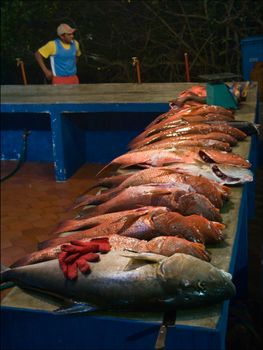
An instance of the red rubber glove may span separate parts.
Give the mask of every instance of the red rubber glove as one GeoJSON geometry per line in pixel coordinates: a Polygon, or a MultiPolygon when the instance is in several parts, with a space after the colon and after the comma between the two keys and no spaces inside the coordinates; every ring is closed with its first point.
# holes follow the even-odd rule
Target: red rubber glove
{"type": "Polygon", "coordinates": [[[93,239],[88,242],[84,242],[80,240],[71,241],[71,244],[62,245],[61,248],[62,252],[58,256],[60,266],[63,273],[66,278],[71,280],[75,280],[78,275],[78,269],[85,274],[90,272],[90,266],[87,261],[93,262],[101,260],[97,252],[106,253],[110,250],[110,246],[108,238],[100,238],[98,239],[93,239]]]}

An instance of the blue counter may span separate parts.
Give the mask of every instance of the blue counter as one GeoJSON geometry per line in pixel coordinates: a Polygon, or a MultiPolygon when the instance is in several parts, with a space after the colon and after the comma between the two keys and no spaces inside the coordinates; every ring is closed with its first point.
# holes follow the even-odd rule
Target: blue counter
{"type": "MultiPolygon", "coordinates": [[[[14,288],[3,301],[1,309],[1,341],[3,350],[17,350],[32,349],[36,350],[51,349],[90,349],[94,350],[109,349],[154,349],[155,344],[162,321],[163,314],[157,313],[143,313],[138,312],[111,314],[112,313],[72,315],[65,316],[55,315],[51,312],[60,305],[48,298],[14,288]]],[[[220,304],[204,308],[178,311],[175,326],[169,327],[166,342],[166,349],[181,350],[187,349],[196,350],[225,349],[225,341],[228,317],[229,301],[220,304]]],[[[226,228],[226,241],[225,246],[208,249],[212,252],[213,262],[216,266],[223,267],[233,274],[238,297],[245,295],[247,290],[247,232],[248,210],[247,200],[248,188],[244,186],[243,191],[239,188],[235,193],[235,199],[228,205],[231,209],[228,221],[233,223],[226,228]]]]}
{"type": "Polygon", "coordinates": [[[22,140],[22,134],[24,129],[31,131],[28,141],[28,161],[50,161],[54,163],[56,181],[63,181],[67,179],[84,163],[107,163],[117,156],[127,151],[127,144],[136,135],[154,118],[169,109],[169,101],[177,96],[178,92],[185,88],[190,84],[96,84],[72,86],[49,86],[45,85],[37,86],[2,86],[1,93],[1,160],[19,159],[22,140]]]}
{"type": "MultiPolygon", "coordinates": [[[[15,350],[30,349],[38,350],[51,349],[97,349],[154,349],[155,344],[162,321],[163,314],[130,313],[120,314],[92,314],[64,316],[55,315],[51,312],[59,306],[45,298],[14,288],[3,301],[1,309],[1,341],[3,350],[17,349],[15,350]]],[[[226,203],[222,211],[223,221],[226,225],[225,236],[225,242],[209,249],[212,254],[212,263],[216,266],[230,272],[233,276],[234,282],[237,288],[237,297],[245,296],[247,291],[247,262],[248,258],[247,245],[247,226],[248,220],[253,214],[254,187],[252,183],[241,187],[233,187],[230,201],[226,203]]],[[[225,349],[225,340],[228,316],[229,300],[221,304],[201,309],[193,309],[185,311],[178,311],[175,326],[169,327],[166,342],[166,349],[180,350],[189,349],[225,349]]],[[[68,132],[72,133],[72,126],[66,116],[61,116],[60,112],[54,110],[53,121],[52,134],[56,123],[58,135],[53,135],[53,142],[59,138],[60,150],[53,153],[57,158],[57,179],[64,179],[69,175],[68,169],[74,169],[67,163],[69,158],[63,160],[63,155],[68,157],[66,150],[67,145],[62,145],[69,136],[65,137],[68,132]],[[63,171],[67,166],[67,172],[63,171]]],[[[247,157],[252,161],[257,158],[256,138],[249,138],[238,145],[237,152],[247,157]]],[[[248,101],[243,111],[245,116],[252,120],[256,110],[255,94],[248,101]]],[[[132,104],[128,107],[134,112],[140,107],[146,113],[167,108],[165,104],[160,104],[150,107],[146,102],[145,107],[132,104]],[[153,108],[150,112],[147,108],[153,108]]],[[[119,107],[115,104],[106,108],[125,108],[129,105],[119,107]]],[[[73,138],[69,145],[78,141],[73,138]]],[[[91,108],[100,108],[97,104],[91,108]]],[[[8,113],[13,113],[14,109],[10,109],[8,113]]],[[[73,159],[77,151],[73,150],[73,159]]],[[[46,112],[42,106],[41,113],[46,112]]],[[[8,112],[7,105],[4,112],[8,112]]]]}

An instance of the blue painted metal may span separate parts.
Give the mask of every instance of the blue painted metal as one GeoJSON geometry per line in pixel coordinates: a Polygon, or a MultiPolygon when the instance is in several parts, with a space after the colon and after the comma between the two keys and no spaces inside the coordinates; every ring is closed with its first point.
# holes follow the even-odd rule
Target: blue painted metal
{"type": "MultiPolygon", "coordinates": [[[[135,320],[124,317],[81,315],[66,315],[60,316],[44,311],[10,308],[12,307],[2,307],[1,313],[2,323],[1,331],[2,347],[3,350],[12,350],[33,349],[37,350],[48,349],[52,350],[67,349],[91,349],[96,350],[109,349],[154,349],[155,344],[159,330],[162,316],[160,314],[160,321],[144,321],[143,317],[135,320]],[[16,333],[16,337],[12,336],[16,333]]],[[[199,350],[221,350],[225,349],[225,333],[227,317],[228,302],[225,302],[223,307],[220,321],[215,329],[180,325],[173,327],[169,327],[166,340],[166,350],[184,349],[199,350]]]]}
{"type": "Polygon", "coordinates": [[[27,161],[53,161],[53,156],[51,138],[51,134],[50,117],[49,113],[36,113],[32,114],[26,113],[1,113],[1,159],[12,159],[14,160],[19,159],[19,153],[21,152],[22,138],[23,131],[26,130],[30,131],[30,135],[27,140],[27,161]]]}
{"type": "Polygon", "coordinates": [[[235,240],[233,246],[230,264],[229,271],[233,277],[233,281],[236,287],[237,291],[237,298],[241,298],[247,296],[248,286],[248,213],[248,187],[246,183],[243,188],[242,196],[240,204],[238,219],[238,223],[235,236],[235,240]]]}
{"type": "MultiPolygon", "coordinates": [[[[41,131],[37,129],[35,124],[32,122],[27,126],[31,132],[31,140],[36,142],[32,148],[30,143],[28,160],[49,161],[54,161],[56,181],[66,181],[83,163],[88,162],[107,163],[118,155],[127,151],[127,145],[130,140],[141,131],[146,124],[147,118],[140,118],[140,122],[136,121],[139,129],[135,130],[129,122],[129,118],[121,121],[122,129],[115,123],[114,128],[110,128],[110,124],[106,129],[103,125],[111,123],[108,113],[156,113],[156,115],[165,112],[169,109],[168,103],[86,103],[74,104],[70,103],[48,104],[19,104],[5,103],[1,105],[1,113],[10,114],[10,117],[16,113],[28,113],[33,114],[44,113],[50,117],[50,125],[49,130],[41,131]],[[91,131],[87,128],[77,126],[77,118],[71,117],[73,113],[78,113],[78,119],[86,119],[87,123],[92,114],[99,113],[104,113],[98,132],[91,131]],[[35,151],[35,154],[31,154],[30,150],[35,151]],[[90,112],[90,116],[86,114],[90,112]]],[[[3,123],[2,133],[3,145],[1,159],[18,159],[19,155],[17,150],[19,141],[17,137],[17,133],[13,132],[13,128],[17,128],[21,134],[25,126],[16,120],[11,130],[3,123]],[[13,138],[13,144],[11,147],[11,138],[13,138]],[[20,124],[20,129],[16,126],[20,124]]]]}
{"type": "Polygon", "coordinates": [[[250,73],[253,68],[254,64],[257,62],[262,62],[263,60],[263,36],[253,36],[244,39],[240,41],[241,46],[242,58],[242,68],[243,76],[244,80],[250,80],[250,73]]]}
{"type": "Polygon", "coordinates": [[[70,103],[48,104],[22,104],[2,103],[1,106],[1,112],[4,113],[50,113],[53,111],[60,111],[60,113],[73,112],[80,112],[84,113],[91,112],[161,112],[159,113],[166,112],[169,108],[169,103],[82,103],[74,104],[70,103]]]}

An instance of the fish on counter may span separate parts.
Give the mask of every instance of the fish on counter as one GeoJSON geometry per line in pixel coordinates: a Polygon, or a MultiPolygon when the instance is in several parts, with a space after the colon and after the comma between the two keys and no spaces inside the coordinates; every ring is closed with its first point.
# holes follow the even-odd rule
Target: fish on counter
{"type": "Polygon", "coordinates": [[[133,147],[131,147],[131,150],[139,150],[144,148],[142,147],[150,146],[150,145],[154,146],[154,144],[164,145],[170,142],[172,146],[173,142],[175,144],[180,141],[201,140],[215,140],[227,143],[231,146],[235,146],[238,142],[236,138],[226,133],[222,132],[210,132],[206,134],[187,134],[178,136],[168,135],[170,134],[165,135],[161,134],[152,137],[145,141],[138,143],[133,147]]]}
{"type": "Polygon", "coordinates": [[[92,228],[74,231],[68,231],[62,235],[58,237],[53,238],[43,241],[39,243],[39,249],[42,249],[61,244],[70,242],[72,240],[79,240],[85,238],[96,238],[102,236],[108,236],[114,234],[124,234],[125,232],[129,232],[131,237],[134,231],[136,231],[136,234],[142,239],[150,239],[157,236],[156,231],[153,225],[152,218],[154,216],[169,210],[168,208],[162,208],[156,207],[156,211],[152,211],[141,216],[125,215],[117,220],[110,223],[106,222],[92,228]]]}
{"type": "Polygon", "coordinates": [[[69,231],[76,231],[82,229],[89,229],[105,223],[110,224],[124,218],[131,218],[135,219],[146,214],[152,215],[151,216],[163,213],[169,211],[169,209],[165,207],[153,207],[150,206],[146,207],[142,207],[135,209],[119,212],[108,213],[97,216],[86,218],[81,218],[69,219],[61,222],[53,232],[53,234],[57,234],[69,231]]]}
{"type": "MultiPolygon", "coordinates": [[[[202,162],[197,162],[196,164],[176,163],[171,165],[167,165],[166,168],[174,169],[175,172],[193,175],[201,176],[206,178],[212,181],[217,182],[223,185],[232,186],[237,185],[241,185],[247,182],[253,182],[253,175],[252,171],[246,168],[224,164],[205,164],[202,162]]],[[[135,166],[128,168],[121,168],[117,169],[116,174],[111,176],[99,179],[94,185],[94,188],[99,186],[100,181],[105,183],[104,187],[106,188],[111,187],[112,179],[114,176],[119,177],[119,182],[121,182],[121,178],[127,178],[131,175],[141,170],[142,169],[135,166]]],[[[89,191],[89,187],[88,189],[84,194],[89,191]]]]}
{"type": "Polygon", "coordinates": [[[96,195],[85,194],[79,197],[76,201],[75,209],[80,206],[92,204],[93,205],[100,204],[114,197],[123,189],[132,186],[136,186],[148,184],[162,184],[163,187],[166,184],[172,188],[178,188],[190,192],[196,192],[205,195],[216,207],[221,208],[223,204],[223,199],[228,199],[230,193],[230,189],[217,183],[211,181],[203,177],[176,173],[173,169],[163,168],[148,168],[150,169],[141,170],[134,174],[132,174],[116,187],[113,189],[108,190],[96,195]],[[188,185],[188,187],[183,187],[182,184],[188,185]]]}
{"type": "Polygon", "coordinates": [[[231,136],[238,140],[244,140],[247,136],[247,134],[239,129],[222,122],[218,123],[210,123],[191,123],[186,125],[174,126],[170,127],[172,128],[167,128],[163,130],[157,130],[153,134],[147,132],[147,130],[137,136],[129,143],[129,147],[132,149],[158,141],[168,137],[196,134],[207,134],[213,132],[222,132],[231,136]]]}
{"type": "MultiPolygon", "coordinates": [[[[126,220],[121,228],[116,233],[123,236],[132,237],[145,240],[151,239],[160,235],[164,236],[166,235],[182,237],[193,242],[212,243],[216,243],[222,241],[224,238],[223,232],[225,225],[218,222],[210,221],[204,217],[199,215],[194,215],[184,216],[181,214],[174,212],[169,216],[170,212],[168,208],[163,208],[167,210],[160,210],[161,208],[156,207],[156,211],[153,210],[138,217],[136,220],[132,221],[126,220]]],[[[67,230],[60,234],[60,237],[45,241],[45,247],[49,241],[49,246],[68,242],[73,239],[81,239],[85,237],[94,236],[94,229],[97,233],[97,236],[104,234],[111,234],[112,231],[104,230],[104,224],[100,227],[81,230],[78,225],[78,231],[74,231],[80,220],[75,219],[64,226],[67,230]]],[[[111,213],[114,214],[121,214],[122,212],[111,213]]],[[[124,220],[123,218],[119,218],[119,220],[124,220]]],[[[44,242],[41,242],[42,247],[44,242]]]]}
{"type": "Polygon", "coordinates": [[[252,130],[254,124],[254,130],[258,130],[255,126],[256,124],[245,122],[238,122],[234,121],[222,120],[222,117],[218,117],[217,120],[215,115],[210,115],[205,117],[204,116],[186,117],[182,116],[182,118],[174,120],[171,118],[154,125],[148,128],[141,133],[132,140],[130,144],[131,147],[139,141],[150,137],[157,134],[171,130],[174,133],[178,132],[178,136],[181,134],[190,134],[197,133],[201,134],[216,131],[222,131],[231,135],[237,138],[242,139],[252,130]],[[211,125],[211,130],[207,131],[205,127],[200,128],[202,124],[211,125]],[[213,130],[213,126],[217,126],[218,127],[213,130]],[[240,129],[244,130],[244,132],[242,131],[240,129]],[[238,132],[239,129],[241,132],[238,132]]]}
{"type": "MultiPolygon", "coordinates": [[[[245,134],[249,136],[254,135],[259,135],[260,133],[260,124],[258,124],[251,122],[239,120],[233,120],[231,121],[227,121],[226,124],[240,130],[241,131],[245,133],[245,134]]],[[[213,124],[218,124],[221,122],[217,120],[206,120],[208,121],[204,121],[204,123],[213,124]]]]}
{"type": "MultiPolygon", "coordinates": [[[[90,262],[91,269],[88,274],[79,273],[76,280],[67,280],[62,272],[58,259],[42,262],[35,264],[9,269],[1,273],[1,282],[12,281],[24,288],[36,289],[45,293],[60,296],[65,300],[65,298],[85,303],[81,306],[78,302],[77,307],[78,312],[99,309],[136,309],[141,310],[146,309],[159,310],[210,305],[231,298],[235,295],[235,287],[232,282],[230,274],[217,268],[210,263],[186,254],[176,253],[169,257],[148,253],[135,253],[119,251],[111,251],[105,254],[100,254],[100,262],[90,262]]],[[[64,314],[77,311],[73,306],[60,312],[64,314]]]]}
{"type": "Polygon", "coordinates": [[[174,106],[167,112],[161,115],[156,117],[145,129],[150,128],[151,126],[169,118],[176,115],[176,116],[179,120],[181,116],[185,116],[206,115],[210,113],[220,115],[225,115],[234,120],[234,112],[223,107],[204,104],[201,106],[181,106],[183,107],[174,106]]]}
{"type": "Polygon", "coordinates": [[[120,167],[124,168],[126,167],[138,165],[143,166],[149,166],[158,167],[168,165],[175,163],[179,163],[196,164],[201,162],[206,163],[213,163],[233,165],[242,167],[247,168],[252,167],[248,160],[239,155],[232,152],[230,153],[216,150],[208,149],[202,149],[197,147],[189,149],[173,151],[165,150],[156,150],[140,151],[131,153],[127,153],[120,156],[114,159],[107,165],[98,172],[97,176],[102,176],[103,173],[113,167],[119,168],[120,167]]]}
{"type": "Polygon", "coordinates": [[[107,201],[92,208],[85,209],[84,206],[85,215],[90,216],[99,215],[107,213],[137,208],[141,206],[165,206],[172,210],[180,213],[184,215],[198,214],[203,216],[212,221],[221,221],[222,219],[218,208],[215,207],[205,196],[198,193],[192,192],[189,193],[184,190],[170,188],[160,187],[160,185],[156,186],[150,185],[132,186],[124,189],[115,196],[107,201]]]}
{"type": "Polygon", "coordinates": [[[196,147],[203,148],[210,148],[223,151],[229,152],[233,151],[229,143],[224,142],[217,140],[207,138],[199,139],[199,137],[195,135],[195,137],[180,140],[180,136],[176,139],[174,138],[173,142],[170,142],[170,138],[165,139],[158,142],[158,141],[148,145],[132,149],[129,153],[139,151],[154,150],[152,149],[163,150],[176,151],[177,149],[186,148],[196,147]]]}
{"type": "MultiPolygon", "coordinates": [[[[201,164],[203,163],[195,164],[177,163],[167,167],[179,173],[184,173],[199,176],[201,176],[224,185],[234,185],[243,184],[247,182],[253,182],[253,173],[248,169],[243,167],[235,166],[224,164],[201,164]]],[[[128,176],[128,174],[125,175],[128,176]]]]}
{"type": "Polygon", "coordinates": [[[197,232],[201,236],[201,240],[199,239],[200,242],[207,244],[213,244],[222,242],[224,240],[224,236],[223,231],[226,226],[222,223],[211,221],[202,216],[194,214],[188,216],[184,216],[178,213],[174,212],[168,212],[163,214],[157,215],[152,218],[154,226],[157,232],[164,232],[168,235],[174,235],[177,233],[178,237],[183,237],[190,241],[196,242],[197,232]]]}
{"type": "Polygon", "coordinates": [[[192,242],[213,244],[218,243],[224,240],[224,234],[223,232],[225,225],[219,222],[206,219],[204,216],[194,215],[185,216],[181,214],[173,212],[173,215],[169,215],[169,210],[163,211],[156,208],[156,210],[141,216],[134,220],[130,220],[124,217],[115,222],[110,224],[106,223],[100,225],[93,228],[74,231],[74,223],[70,227],[68,224],[68,231],[64,232],[59,236],[39,243],[39,248],[42,250],[46,248],[55,247],[62,244],[67,243],[73,240],[88,239],[102,236],[109,236],[113,234],[145,240],[150,240],[156,237],[163,236],[176,236],[188,240],[192,242]]]}
{"type": "MultiPolygon", "coordinates": [[[[166,256],[170,256],[176,253],[180,253],[189,254],[203,260],[207,261],[211,260],[209,253],[205,250],[205,246],[201,243],[191,242],[183,238],[172,236],[159,236],[148,241],[130,237],[113,234],[108,236],[108,241],[112,250],[131,250],[137,252],[146,252],[160,254],[166,256]]],[[[61,248],[71,244],[68,242],[33,252],[24,256],[11,265],[11,268],[34,264],[45,261],[57,259],[62,250],[61,248]]],[[[96,240],[89,238],[84,238],[78,241],[79,243],[96,242],[96,240]]],[[[97,237],[101,239],[105,237],[97,237]]]]}
{"type": "Polygon", "coordinates": [[[224,121],[211,118],[211,120],[205,120],[203,116],[188,117],[190,116],[171,122],[166,121],[147,129],[132,140],[129,145],[131,149],[139,148],[168,138],[174,141],[178,138],[178,141],[190,139],[185,136],[194,135],[195,138],[208,134],[205,138],[214,139],[227,142],[232,146],[236,144],[237,140],[241,140],[245,139],[247,135],[250,136],[255,134],[260,135],[260,126],[261,125],[245,121],[224,121]],[[200,124],[204,124],[201,128],[200,124]]]}

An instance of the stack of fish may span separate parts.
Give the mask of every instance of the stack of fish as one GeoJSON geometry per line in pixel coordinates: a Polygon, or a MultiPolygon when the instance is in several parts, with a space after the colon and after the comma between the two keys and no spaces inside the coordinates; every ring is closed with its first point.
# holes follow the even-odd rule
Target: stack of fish
{"type": "MultiPolygon", "coordinates": [[[[158,117],[139,135],[130,142],[130,151],[116,158],[99,172],[97,182],[76,200],[72,208],[79,211],[76,217],[61,223],[53,234],[57,236],[40,244],[39,250],[20,259],[8,270],[2,274],[2,281],[14,280],[25,286],[34,287],[77,300],[86,301],[90,304],[116,308],[123,307],[148,306],[152,308],[180,307],[214,303],[232,297],[235,290],[229,274],[210,264],[211,256],[206,250],[206,245],[217,244],[224,240],[224,226],[220,212],[221,208],[231,195],[230,185],[242,184],[253,180],[249,161],[232,151],[232,147],[247,137],[256,128],[251,124],[235,121],[234,112],[223,108],[190,101],[179,107],[171,103],[171,109],[158,117]],[[91,262],[91,271],[87,274],[79,273],[77,278],[66,282],[58,260],[61,253],[73,242],[85,245],[100,237],[107,237],[111,248],[109,253],[101,255],[99,262],[91,262]],[[90,193],[91,189],[104,187],[95,195],[90,193]],[[102,177],[106,172],[111,174],[107,177],[102,177]]],[[[205,87],[195,86],[179,95],[179,99],[188,95],[205,96],[205,87]]]]}

